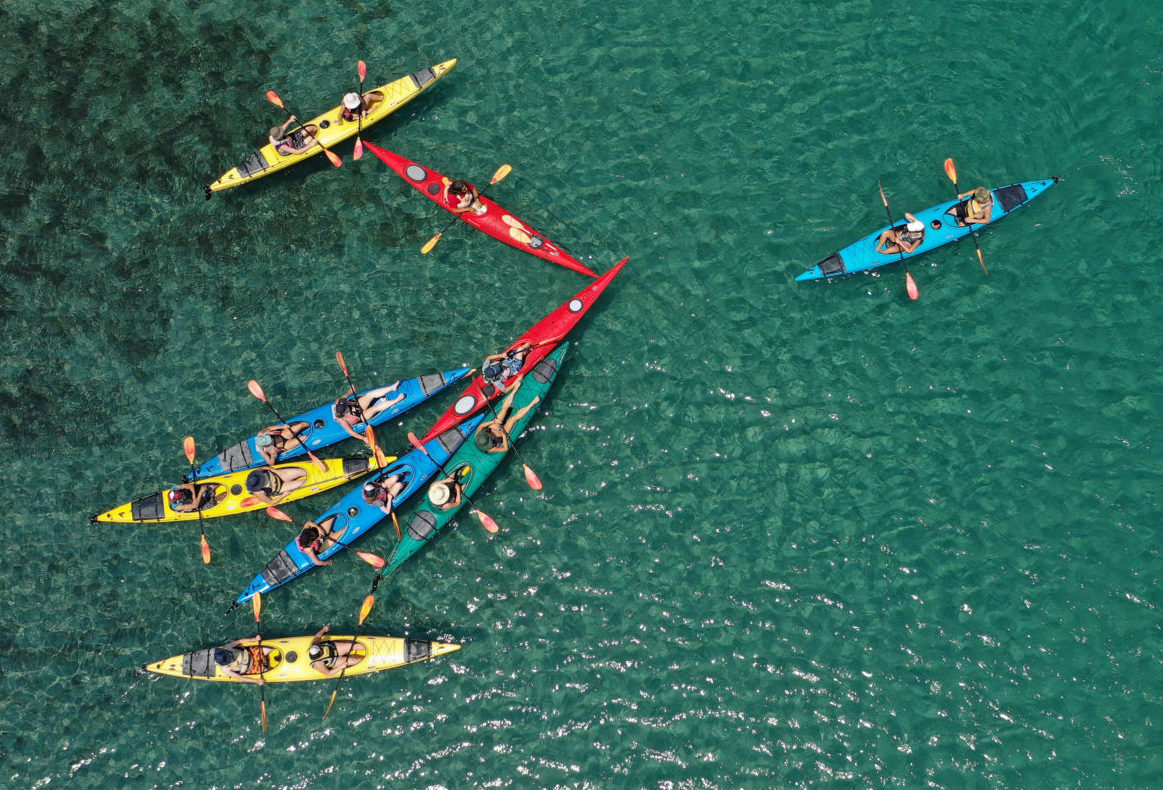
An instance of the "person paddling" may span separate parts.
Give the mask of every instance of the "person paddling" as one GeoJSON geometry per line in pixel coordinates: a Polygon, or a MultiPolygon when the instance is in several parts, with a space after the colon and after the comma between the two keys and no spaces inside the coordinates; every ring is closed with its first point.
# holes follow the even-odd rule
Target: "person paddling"
{"type": "Polygon", "coordinates": [[[478,201],[479,192],[471,183],[462,180],[450,181],[446,180],[444,194],[444,201],[451,212],[459,215],[471,210],[480,215],[486,213],[487,207],[478,201]]]}
{"type": "Polygon", "coordinates": [[[297,122],[297,117],[292,114],[284,124],[271,128],[268,137],[270,143],[280,156],[290,156],[304,152],[316,144],[317,127],[313,125],[301,126],[288,134],[287,130],[290,125],[297,122]]]}
{"type": "Polygon", "coordinates": [[[395,500],[407,485],[400,474],[394,474],[384,478],[380,478],[366,482],[362,489],[363,498],[368,504],[379,508],[387,515],[392,513],[395,500]]]}
{"type": "Polygon", "coordinates": [[[266,466],[255,469],[248,474],[245,483],[246,488],[250,495],[269,505],[273,505],[290,493],[302,487],[307,478],[307,471],[300,467],[292,465],[281,468],[270,466],[266,466]]]}
{"type": "Polygon", "coordinates": [[[199,511],[215,505],[225,497],[225,491],[216,496],[218,486],[213,484],[197,485],[189,482],[172,487],[168,495],[172,509],[178,513],[187,513],[199,511]]]}
{"type": "Polygon", "coordinates": [[[362,662],[365,656],[364,646],[354,640],[345,640],[323,639],[323,635],[329,631],[329,626],[324,626],[314,637],[308,649],[307,655],[313,669],[328,677],[333,676],[362,662]]]}
{"type": "Polygon", "coordinates": [[[213,662],[224,674],[242,681],[264,685],[263,673],[270,670],[269,660],[275,648],[261,644],[261,634],[254,637],[256,644],[243,646],[243,640],[235,640],[219,648],[213,648],[213,662]]]}
{"type": "Polygon", "coordinates": [[[969,199],[956,205],[947,212],[955,217],[959,226],[964,226],[974,224],[988,224],[991,218],[994,201],[991,192],[982,185],[972,190],[958,195],[958,200],[969,199]]]}
{"type": "Polygon", "coordinates": [[[315,566],[325,566],[331,564],[331,560],[321,560],[318,556],[335,544],[345,532],[347,525],[338,530],[333,530],[337,515],[333,514],[319,523],[307,521],[297,539],[297,544],[300,549],[315,566]]]}
{"type": "Polygon", "coordinates": [[[522,409],[513,414],[512,409],[513,401],[518,389],[513,389],[503,402],[494,419],[480,425],[476,433],[475,440],[478,448],[487,453],[504,453],[511,447],[511,433],[517,422],[539,403],[540,396],[536,397],[522,409]]]}
{"type": "Polygon", "coordinates": [[[371,446],[371,442],[366,435],[361,435],[353,430],[356,425],[370,421],[387,409],[405,399],[405,393],[397,392],[398,381],[391,385],[369,391],[361,395],[357,395],[353,387],[336,401],[333,407],[333,415],[340,426],[351,436],[367,443],[371,446]],[[387,396],[392,393],[396,393],[396,397],[389,400],[387,396]]]}

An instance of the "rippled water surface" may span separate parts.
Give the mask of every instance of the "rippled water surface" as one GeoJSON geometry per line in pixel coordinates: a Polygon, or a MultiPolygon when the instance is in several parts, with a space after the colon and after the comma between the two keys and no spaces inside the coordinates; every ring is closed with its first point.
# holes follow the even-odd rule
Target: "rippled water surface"
{"type": "MultiPolygon", "coordinates": [[[[1159,355],[1162,18],[1152,3],[780,2],[490,4],[10,2],[0,6],[0,67],[7,147],[0,161],[0,446],[7,459],[0,629],[0,783],[22,787],[353,787],[1160,787],[1160,756],[1159,355]],[[201,188],[253,148],[283,115],[262,97],[269,88],[307,117],[354,87],[360,57],[375,85],[453,56],[460,65],[422,98],[367,132],[365,139],[482,186],[502,162],[515,168],[489,194],[601,272],[628,254],[631,262],[582,324],[550,399],[519,447],[546,487],[533,493],[511,460],[481,492],[479,504],[502,524],[495,537],[466,517],[379,589],[370,631],[463,643],[451,657],[345,683],[325,723],[331,683],[268,686],[269,732],[260,732],[258,689],[139,675],[146,661],[255,633],[249,611],[223,612],[294,528],[257,514],[206,524],[214,562],[200,564],[197,526],[90,527],[86,517],[178,478],[187,434],[205,457],[269,420],[244,383],[255,377],[285,415],[337,396],[337,349],[363,386],[478,361],[580,289],[586,280],[458,225],[429,256],[418,249],[448,218],[369,155],[335,169],[321,158],[204,201],[201,188]],[[879,180],[895,215],[951,199],[943,160],[955,158],[962,188],[1060,176],[1063,182],[979,237],[988,276],[967,241],[913,262],[921,299],[909,302],[899,265],[830,283],[793,283],[797,273],[885,222],[879,180]]],[[[264,598],[264,635],[352,629],[372,572],[351,555],[264,598]]],[[[452,401],[451,393],[379,433],[397,454],[452,401]]],[[[368,551],[390,552],[395,532],[386,526],[362,542],[368,551]]],[[[285,507],[297,521],[331,503],[317,498],[285,507]]]]}

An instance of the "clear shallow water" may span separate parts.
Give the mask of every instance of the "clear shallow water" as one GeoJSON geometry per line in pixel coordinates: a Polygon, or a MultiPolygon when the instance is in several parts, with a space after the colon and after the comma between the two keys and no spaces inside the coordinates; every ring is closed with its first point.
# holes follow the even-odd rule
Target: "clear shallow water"
{"type": "MultiPolygon", "coordinates": [[[[364,786],[454,787],[1139,786],[1159,785],[1158,451],[1158,244],[1160,42],[1158,10],[1139,4],[912,5],[907,20],[879,4],[742,3],[464,7],[450,5],[17,4],[0,8],[0,68],[10,147],[0,164],[2,444],[8,458],[3,586],[11,603],[0,615],[2,778],[11,786],[329,786],[339,773],[364,786]],[[321,159],[203,202],[201,188],[248,151],[280,116],[261,96],[272,87],[305,116],[333,103],[364,58],[376,84],[450,57],[461,59],[449,78],[366,137],[445,172],[483,181],[504,161],[515,171],[490,194],[601,271],[629,253],[632,262],[583,324],[552,397],[520,448],[547,485],[535,496],[508,463],[481,501],[503,528],[495,538],[467,519],[380,590],[372,629],[464,643],[452,658],[346,683],[332,720],[320,722],[330,684],[270,687],[271,731],[259,733],[255,690],[140,677],[139,664],[254,631],[247,612],[221,613],[290,533],[259,515],[207,524],[215,562],[201,566],[193,527],[97,530],[86,516],[180,476],[185,434],[209,454],[267,420],[243,385],[255,377],[286,414],[333,396],[342,387],[335,349],[366,384],[478,360],[583,286],[583,279],[458,227],[427,257],[417,250],[447,219],[369,156],[335,170],[321,159]],[[955,157],[963,187],[1061,175],[1065,182],[981,236],[988,278],[968,245],[942,249],[910,266],[923,297],[910,304],[899,268],[828,284],[793,284],[794,275],[883,222],[877,179],[898,213],[948,199],[944,157],[955,157]]],[[[371,573],[351,556],[265,599],[264,634],[351,626],[371,573]]],[[[390,442],[429,424],[446,401],[412,414],[390,442]]],[[[304,520],[328,505],[310,499],[286,508],[304,520]]],[[[364,542],[368,550],[390,550],[390,527],[364,542]]]]}

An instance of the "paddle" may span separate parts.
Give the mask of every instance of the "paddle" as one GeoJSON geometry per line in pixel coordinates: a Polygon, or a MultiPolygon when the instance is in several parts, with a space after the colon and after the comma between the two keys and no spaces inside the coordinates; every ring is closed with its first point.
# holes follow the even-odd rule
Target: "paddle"
{"type": "Polygon", "coordinates": [[[268,506],[265,510],[266,514],[274,519],[290,523],[293,523],[293,519],[288,515],[275,506],[268,506]]]}
{"type": "MultiPolygon", "coordinates": [[[[331,163],[336,167],[340,167],[342,163],[339,156],[325,147],[319,140],[312,135],[314,142],[320,146],[331,163]]],[[[292,115],[279,96],[274,90],[269,90],[266,95],[267,99],[277,106],[292,115]]],[[[306,131],[302,124],[299,124],[299,128],[303,128],[306,131]]]]}
{"type": "Polygon", "coordinates": [[[247,386],[250,393],[255,397],[266,404],[271,411],[275,416],[279,423],[291,430],[294,435],[296,440],[310,458],[322,472],[328,472],[326,465],[321,461],[307,448],[300,435],[293,430],[289,425],[279,414],[267,399],[263,390],[256,380],[248,380],[247,386]]]}
{"type": "MultiPolygon", "coordinates": [[[[495,520],[478,508],[475,505],[462,490],[462,495],[464,499],[475,512],[478,518],[486,530],[491,533],[497,533],[499,528],[495,520]]],[[[434,459],[426,448],[412,432],[409,432],[407,436],[409,441],[415,448],[419,449],[433,461],[441,472],[446,477],[450,476],[441,464],[434,459]]]]}
{"type": "MultiPolygon", "coordinates": [[[[950,157],[945,160],[944,165],[945,172],[954,185],[955,192],[959,197],[960,193],[957,183],[958,180],[954,160],[950,157]]],[[[988,271],[985,266],[981,249],[978,242],[976,232],[971,232],[971,236],[980,262],[984,272],[988,276],[988,271]]]]}
{"type": "Polygon", "coordinates": [[[365,433],[369,444],[378,463],[381,468],[387,465],[386,459],[376,442],[374,432],[369,420],[365,418],[363,410],[359,404],[357,390],[350,377],[348,369],[341,351],[336,351],[336,359],[355,398],[355,405],[360,419],[365,425],[365,433]]]}
{"type": "MultiPolygon", "coordinates": [[[[904,252],[900,248],[898,243],[898,252],[905,268],[906,282],[906,288],[908,295],[911,300],[915,300],[919,298],[919,291],[914,280],[908,270],[908,264],[904,252]]],[[[882,186],[880,180],[878,180],[878,185],[883,203],[889,218],[891,227],[895,224],[882,186]]]]}
{"type": "Polygon", "coordinates": [[[268,724],[265,697],[265,675],[266,661],[265,656],[262,652],[261,623],[261,594],[256,593],[252,599],[252,606],[257,626],[259,630],[257,635],[259,651],[261,657],[260,670],[260,689],[262,732],[266,733],[268,724]]]}
{"type": "Polygon", "coordinates": [[[513,437],[506,431],[498,413],[495,409],[491,401],[485,400],[497,424],[499,429],[505,436],[511,449],[516,453],[523,466],[526,481],[530,488],[538,491],[542,490],[542,483],[540,479],[526,462],[520,452],[516,447],[513,437]]]}
{"type": "MultiPolygon", "coordinates": [[[[362,120],[363,114],[361,110],[358,120],[357,138],[355,144],[353,154],[353,160],[358,160],[362,157],[364,148],[361,137],[362,131],[362,120]]],[[[358,62],[357,69],[360,80],[359,87],[359,92],[362,101],[364,79],[366,78],[367,67],[365,61],[359,60],[358,62]]]]}
{"type": "Polygon", "coordinates": [[[209,564],[211,560],[211,554],[207,539],[205,535],[203,517],[198,500],[196,473],[194,462],[196,451],[195,439],[191,436],[187,436],[184,441],[183,446],[184,453],[191,467],[191,485],[194,491],[193,495],[195,507],[197,508],[199,525],[201,529],[201,553],[204,564],[209,564]]]}
{"type": "MultiPolygon", "coordinates": [[[[494,174],[493,178],[487,186],[478,193],[477,199],[484,195],[492,185],[502,180],[511,172],[512,168],[510,164],[503,164],[494,174]]],[[[441,231],[424,245],[421,250],[422,254],[426,254],[434,248],[442,236],[461,216],[455,215],[441,231]]]]}

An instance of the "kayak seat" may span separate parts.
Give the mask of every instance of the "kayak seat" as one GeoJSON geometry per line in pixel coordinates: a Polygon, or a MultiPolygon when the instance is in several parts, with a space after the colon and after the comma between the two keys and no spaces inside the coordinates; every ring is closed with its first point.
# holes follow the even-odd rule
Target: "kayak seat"
{"type": "Polygon", "coordinates": [[[367,471],[369,464],[369,459],[362,457],[344,457],[342,460],[342,469],[344,475],[358,474],[367,471]]]}
{"type": "Polygon", "coordinates": [[[410,75],[415,83],[417,88],[421,88],[436,79],[436,75],[431,68],[425,68],[410,75]]]}
{"type": "Polygon", "coordinates": [[[163,493],[158,493],[134,501],[131,505],[131,516],[134,521],[142,521],[147,520],[160,519],[165,516],[163,501],[163,493]]]}
{"type": "Polygon", "coordinates": [[[443,374],[438,373],[428,374],[419,377],[418,383],[422,393],[426,396],[444,387],[446,384],[443,374]]]}
{"type": "Polygon", "coordinates": [[[407,532],[409,536],[418,541],[425,541],[434,533],[436,526],[436,519],[434,514],[425,510],[422,510],[415,513],[412,518],[408,523],[407,532]]]}
{"type": "Polygon", "coordinates": [[[254,457],[250,445],[250,440],[246,440],[224,450],[218,457],[219,462],[223,470],[227,472],[246,469],[252,466],[254,462],[254,457]]]}
{"type": "Polygon", "coordinates": [[[269,164],[261,152],[262,151],[255,151],[246,157],[237,167],[237,169],[241,176],[245,178],[264,171],[269,168],[269,164]]]}
{"type": "Polygon", "coordinates": [[[1021,184],[1015,184],[994,190],[993,193],[998,201],[1003,211],[1008,213],[1028,200],[1027,194],[1024,188],[1021,184]]]}
{"type": "Polygon", "coordinates": [[[279,552],[262,571],[262,578],[272,587],[280,585],[292,579],[299,574],[300,569],[285,549],[279,552]]]}
{"type": "Polygon", "coordinates": [[[838,254],[834,254],[820,262],[818,265],[823,275],[828,276],[842,273],[846,271],[843,261],[838,254]]]}
{"type": "Polygon", "coordinates": [[[215,648],[208,648],[183,655],[182,673],[189,677],[211,678],[216,676],[216,666],[213,661],[213,653],[215,648]]]}
{"type": "Polygon", "coordinates": [[[419,640],[405,639],[405,660],[409,662],[420,660],[427,658],[430,654],[430,643],[427,641],[419,640]]]}
{"type": "Polygon", "coordinates": [[[556,375],[558,366],[556,360],[552,358],[546,358],[538,363],[534,368],[530,374],[537,383],[542,384],[546,384],[552,380],[556,375]]]}

